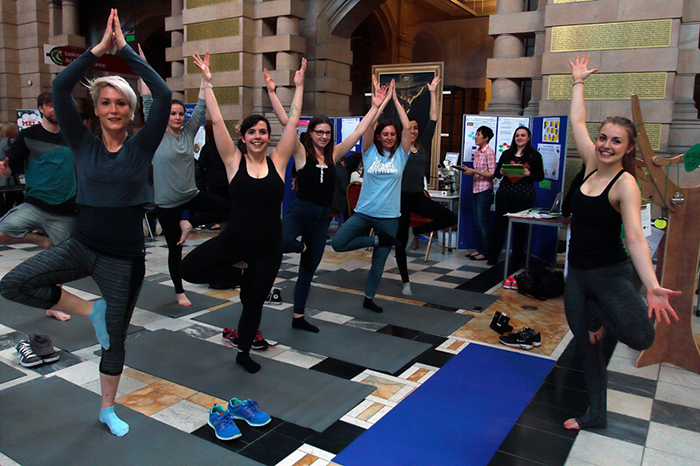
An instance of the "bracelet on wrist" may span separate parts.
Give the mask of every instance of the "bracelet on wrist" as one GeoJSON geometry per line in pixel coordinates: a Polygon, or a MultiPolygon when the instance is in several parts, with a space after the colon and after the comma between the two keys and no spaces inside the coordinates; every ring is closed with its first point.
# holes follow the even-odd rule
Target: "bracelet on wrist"
{"type": "Polygon", "coordinates": [[[586,80],[577,80],[579,81],[574,81],[572,85],[572,87],[576,85],[577,84],[584,84],[584,81],[586,80]]]}
{"type": "Polygon", "coordinates": [[[200,89],[203,90],[205,90],[207,88],[211,88],[212,90],[214,86],[210,83],[202,85],[200,89]]]}

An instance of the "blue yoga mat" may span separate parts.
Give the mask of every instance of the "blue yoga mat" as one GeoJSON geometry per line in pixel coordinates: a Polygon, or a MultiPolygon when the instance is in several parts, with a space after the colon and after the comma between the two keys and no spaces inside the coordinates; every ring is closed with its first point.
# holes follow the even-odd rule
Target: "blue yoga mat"
{"type": "Polygon", "coordinates": [[[344,466],[362,466],[374,464],[385,466],[456,465],[487,465],[553,366],[555,361],[510,351],[502,350],[472,343],[355,441],[334,458],[334,462],[344,466]]]}

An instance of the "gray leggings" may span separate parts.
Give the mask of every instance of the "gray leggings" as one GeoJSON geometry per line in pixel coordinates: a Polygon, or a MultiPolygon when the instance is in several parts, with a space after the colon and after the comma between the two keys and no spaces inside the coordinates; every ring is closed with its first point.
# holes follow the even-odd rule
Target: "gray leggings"
{"type": "Polygon", "coordinates": [[[581,356],[584,376],[589,397],[590,407],[588,413],[577,420],[580,427],[606,427],[606,397],[607,383],[606,368],[601,349],[601,343],[594,345],[590,343],[588,332],[597,330],[601,325],[616,339],[636,350],[645,350],[653,344],[655,333],[653,322],[648,316],[648,308],[635,289],[632,280],[633,267],[631,260],[622,263],[594,269],[582,270],[570,267],[566,281],[565,304],[566,318],[575,338],[578,350],[581,356]]]}
{"type": "Polygon", "coordinates": [[[98,253],[72,237],[60,244],[42,252],[22,263],[6,274],[0,282],[0,294],[7,299],[37,308],[49,309],[57,304],[61,295],[61,290],[57,285],[92,276],[99,287],[107,304],[106,315],[106,322],[110,340],[110,350],[103,349],[99,372],[109,375],[116,376],[121,374],[124,362],[124,343],[129,324],[141,287],[145,273],[145,262],[143,257],[130,258],[110,256],[98,253]]]}

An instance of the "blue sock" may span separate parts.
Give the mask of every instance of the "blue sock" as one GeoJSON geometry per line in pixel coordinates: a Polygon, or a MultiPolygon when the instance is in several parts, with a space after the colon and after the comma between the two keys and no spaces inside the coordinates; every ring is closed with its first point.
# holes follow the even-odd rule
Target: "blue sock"
{"type": "Polygon", "coordinates": [[[91,313],[88,317],[92,322],[95,328],[96,335],[101,346],[107,350],[110,346],[110,340],[106,325],[106,301],[102,299],[93,302],[93,308],[91,313]]]}
{"type": "Polygon", "coordinates": [[[114,405],[106,408],[101,409],[99,418],[101,422],[107,424],[112,434],[118,437],[122,437],[129,432],[129,425],[123,421],[118,417],[114,411],[114,405]]]}

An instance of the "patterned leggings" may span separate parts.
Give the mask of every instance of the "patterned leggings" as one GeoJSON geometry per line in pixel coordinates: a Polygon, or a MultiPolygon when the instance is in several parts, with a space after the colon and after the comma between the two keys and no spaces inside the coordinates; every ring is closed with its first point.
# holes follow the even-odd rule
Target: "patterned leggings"
{"type": "Polygon", "coordinates": [[[131,318],[141,287],[145,273],[145,262],[143,257],[128,258],[109,256],[96,252],[74,238],[70,238],[56,246],[41,252],[11,270],[0,282],[0,293],[6,299],[37,308],[49,309],[57,304],[61,296],[61,290],[57,285],[91,276],[98,285],[107,304],[106,313],[106,324],[110,339],[110,348],[102,351],[100,372],[112,376],[120,375],[123,368],[125,352],[124,343],[131,318]]]}

